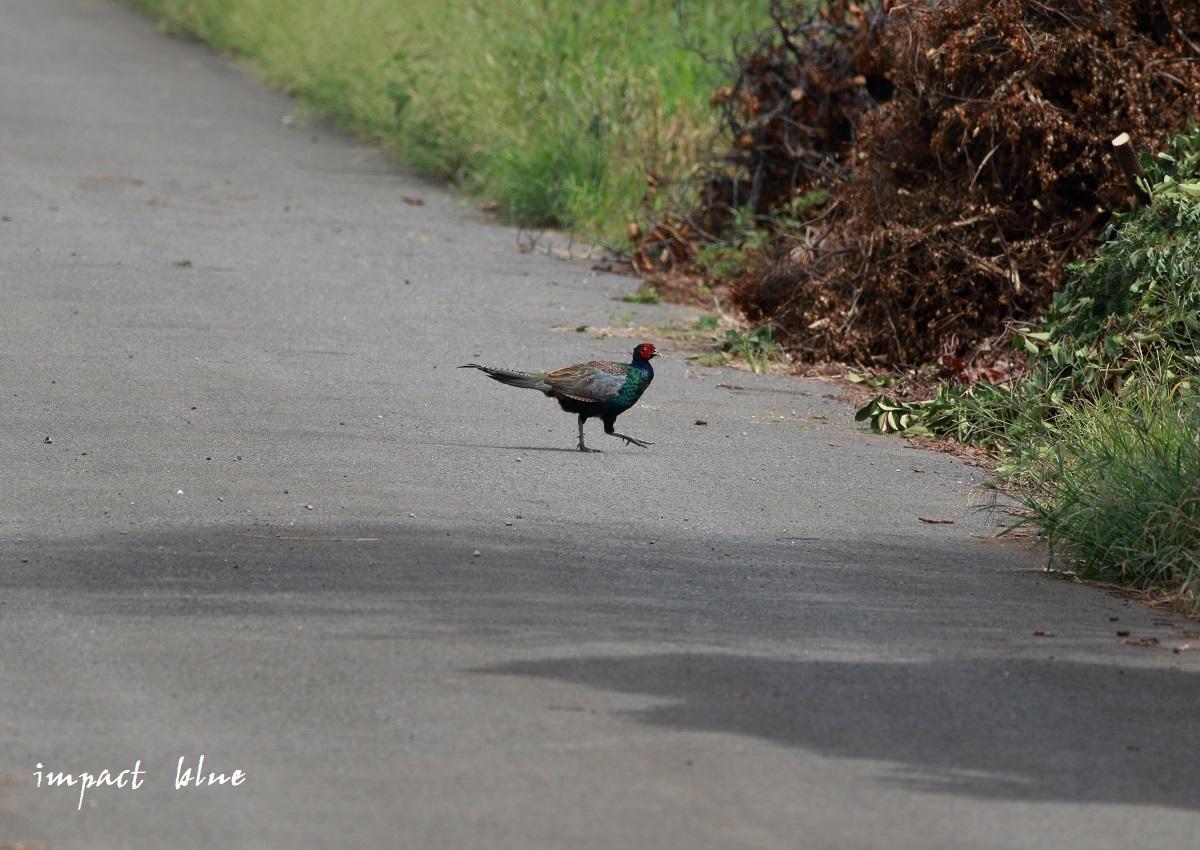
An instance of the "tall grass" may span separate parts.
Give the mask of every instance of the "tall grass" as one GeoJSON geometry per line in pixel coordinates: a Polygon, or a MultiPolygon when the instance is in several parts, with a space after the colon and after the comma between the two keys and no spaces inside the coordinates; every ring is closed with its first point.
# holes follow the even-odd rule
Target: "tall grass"
{"type": "Polygon", "coordinates": [[[1175,596],[1191,612],[1200,611],[1200,419],[1200,395],[1190,388],[1177,392],[1164,382],[1119,396],[1108,396],[1061,410],[1053,428],[1025,446],[1025,459],[1017,465],[1023,472],[1024,487],[1020,499],[1029,510],[1029,521],[1049,543],[1052,564],[1090,579],[1122,583],[1175,596]]]}
{"type": "Polygon", "coordinates": [[[645,192],[647,172],[674,178],[686,173],[716,125],[707,100],[721,69],[684,46],[687,41],[708,54],[730,56],[735,37],[763,27],[767,0],[731,4],[698,0],[638,0],[578,3],[567,0],[407,0],[126,0],[158,18],[167,32],[188,34],[245,58],[250,69],[270,84],[298,95],[314,113],[332,118],[341,127],[381,143],[418,170],[453,181],[475,196],[497,202],[509,219],[524,225],[574,226],[593,236],[619,241],[645,192]]]}

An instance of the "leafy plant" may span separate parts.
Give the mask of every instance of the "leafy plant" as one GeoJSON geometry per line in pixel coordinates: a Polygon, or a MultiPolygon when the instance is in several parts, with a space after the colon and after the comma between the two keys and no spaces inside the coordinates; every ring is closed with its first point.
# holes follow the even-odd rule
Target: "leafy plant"
{"type": "MultiPolygon", "coordinates": [[[[739,357],[749,365],[752,371],[760,374],[767,372],[771,361],[776,355],[777,348],[773,335],[773,327],[767,323],[748,332],[734,329],[726,330],[720,349],[692,357],[703,366],[724,366],[739,357]]],[[[714,328],[718,321],[713,317],[702,317],[701,321],[711,318],[711,324],[714,328]]]]}
{"type": "Polygon", "coordinates": [[[891,433],[904,432],[910,434],[930,435],[932,431],[927,427],[931,402],[898,402],[883,396],[877,396],[856,412],[855,417],[856,421],[868,421],[875,432],[882,433],[891,433]]]}
{"type": "Polygon", "coordinates": [[[776,352],[776,344],[773,337],[773,325],[763,324],[748,333],[733,329],[726,330],[723,350],[733,355],[739,356],[757,373],[765,373],[776,352]]]}
{"type": "Polygon", "coordinates": [[[636,293],[627,293],[621,296],[621,301],[628,303],[649,304],[657,304],[661,303],[661,298],[655,286],[648,284],[643,284],[636,293]]]}

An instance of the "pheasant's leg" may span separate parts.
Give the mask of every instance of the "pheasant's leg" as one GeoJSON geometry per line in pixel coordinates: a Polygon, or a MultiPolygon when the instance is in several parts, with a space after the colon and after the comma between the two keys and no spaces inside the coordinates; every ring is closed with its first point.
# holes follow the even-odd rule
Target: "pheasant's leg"
{"type": "Polygon", "coordinates": [[[585,415],[581,414],[578,417],[578,422],[579,438],[578,447],[579,451],[583,452],[602,453],[602,450],[590,449],[585,446],[584,439],[584,424],[587,418],[585,415]]]}
{"type": "Polygon", "coordinates": [[[654,444],[649,442],[640,440],[626,435],[615,432],[614,428],[615,420],[604,420],[604,429],[606,434],[618,437],[625,440],[627,444],[632,444],[641,447],[648,447],[654,444]]]}

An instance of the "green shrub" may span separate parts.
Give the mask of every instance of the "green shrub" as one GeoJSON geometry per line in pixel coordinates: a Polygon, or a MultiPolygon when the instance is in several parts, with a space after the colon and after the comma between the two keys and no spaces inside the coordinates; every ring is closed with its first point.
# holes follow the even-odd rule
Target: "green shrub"
{"type": "Polygon", "coordinates": [[[1073,267],[1072,281],[1056,297],[1042,330],[1019,329],[1018,340],[1032,359],[1023,379],[1006,385],[945,386],[929,401],[901,404],[880,395],[856,414],[879,431],[935,434],[990,447],[1001,455],[999,479],[1018,488],[1018,497],[1028,510],[1026,520],[1050,544],[1051,562],[1089,578],[1123,582],[1176,595],[1192,611],[1200,610],[1196,587],[1200,555],[1200,129],[1176,137],[1171,152],[1143,158],[1152,203],[1115,217],[1107,238],[1094,257],[1073,267]]]}
{"type": "Polygon", "coordinates": [[[1066,373],[1075,391],[1095,395],[1104,388],[1116,390],[1133,380],[1184,380],[1197,374],[1200,350],[1200,130],[1176,137],[1172,152],[1143,158],[1153,198],[1151,205],[1117,217],[1107,239],[1094,258],[1074,266],[1075,275],[1057,296],[1047,318],[1044,347],[1033,344],[1048,370],[1066,373]]]}

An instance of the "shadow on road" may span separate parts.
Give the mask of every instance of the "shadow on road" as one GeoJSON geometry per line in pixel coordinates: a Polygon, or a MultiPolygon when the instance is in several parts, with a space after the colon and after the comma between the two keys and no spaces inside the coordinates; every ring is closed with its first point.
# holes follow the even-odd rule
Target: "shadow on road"
{"type": "Polygon", "coordinates": [[[476,669],[471,674],[533,677],[662,700],[627,716],[643,726],[750,736],[832,757],[885,762],[879,782],[918,790],[997,799],[1136,804],[1198,809],[1200,677],[1166,669],[1173,657],[1166,647],[1113,654],[1112,614],[1123,604],[1083,588],[1047,584],[1044,605],[1017,586],[1038,580],[1016,568],[1028,555],[965,564],[959,542],[932,547],[927,538],[763,539],[629,527],[615,540],[610,526],[527,522],[481,527],[401,520],[356,526],[227,526],[105,533],[92,539],[19,540],[0,571],[0,594],[13,605],[31,604],[62,617],[97,617],[124,630],[162,618],[184,633],[192,622],[304,623],[306,632],[328,642],[391,641],[402,654],[406,640],[425,636],[481,644],[517,660],[476,669]],[[1031,637],[1034,627],[1059,628],[1055,618],[1070,604],[1094,611],[1053,642],[1031,637]],[[622,652],[571,657],[581,647],[621,643],[622,652]],[[1074,648],[1073,660],[1054,659],[1057,648],[1074,648]],[[637,655],[630,645],[661,649],[637,655]]]}
{"type": "Polygon", "coordinates": [[[638,722],[651,726],[753,736],[804,748],[828,757],[890,762],[895,770],[881,774],[880,781],[916,790],[1012,800],[1135,804],[1200,809],[1196,791],[1200,770],[1191,767],[1193,781],[1179,783],[1179,766],[1200,750],[1200,725],[1195,722],[1196,705],[1200,705],[1200,676],[1176,671],[1169,690],[1162,689],[1163,672],[1079,663],[1022,659],[939,660],[917,663],[848,663],[795,661],[731,654],[673,653],[627,657],[593,657],[520,662],[497,666],[483,672],[546,678],[668,700],[664,705],[628,713],[638,722]],[[1078,721],[1081,716],[1104,717],[1105,727],[1095,728],[1078,721]]]}

